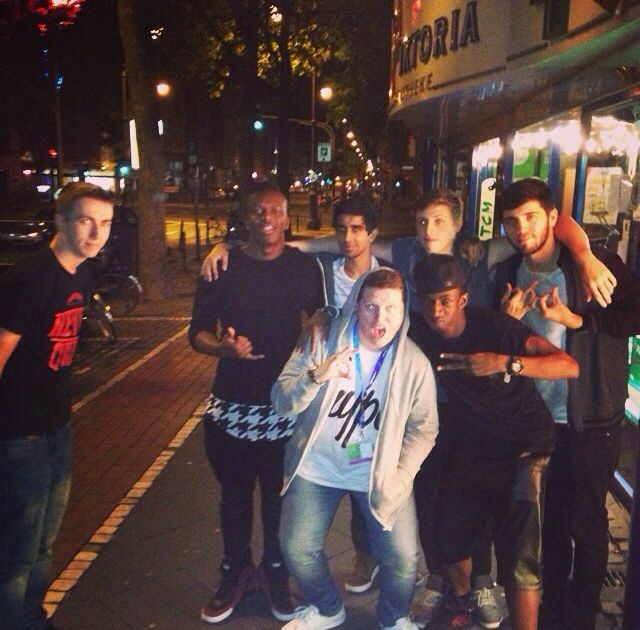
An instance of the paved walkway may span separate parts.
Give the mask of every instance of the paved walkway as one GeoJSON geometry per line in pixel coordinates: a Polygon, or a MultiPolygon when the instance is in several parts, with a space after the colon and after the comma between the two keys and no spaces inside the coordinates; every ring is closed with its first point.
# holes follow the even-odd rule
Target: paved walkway
{"type": "Polygon", "coordinates": [[[113,509],[171,440],[209,391],[214,362],[211,358],[194,353],[189,346],[186,335],[188,322],[184,322],[180,330],[74,404],[73,422],[74,430],[74,463],[72,491],[68,510],[56,543],[54,570],[62,570],[80,549],[85,541],[89,540],[113,509]]]}
{"type": "MultiPolygon", "coordinates": [[[[200,608],[208,599],[217,580],[222,544],[217,508],[218,488],[204,456],[199,414],[186,424],[180,437],[164,450],[149,472],[134,489],[140,491],[124,499],[117,512],[130,512],[121,524],[108,534],[111,540],[108,544],[93,543],[86,546],[81,562],[90,562],[90,568],[63,600],[53,620],[66,630],[122,630],[129,629],[184,630],[208,627],[199,619],[200,608]],[[149,488],[145,488],[158,469],[165,468],[149,488]]],[[[276,629],[282,625],[270,616],[265,600],[258,593],[245,600],[239,611],[219,627],[242,629],[276,629]]],[[[339,577],[345,575],[351,555],[347,510],[343,505],[330,535],[329,546],[332,565],[339,577]]],[[[349,620],[346,627],[361,630],[374,627],[375,594],[348,597],[349,620]]],[[[259,562],[261,555],[261,534],[259,526],[254,537],[255,560],[259,562]]]]}

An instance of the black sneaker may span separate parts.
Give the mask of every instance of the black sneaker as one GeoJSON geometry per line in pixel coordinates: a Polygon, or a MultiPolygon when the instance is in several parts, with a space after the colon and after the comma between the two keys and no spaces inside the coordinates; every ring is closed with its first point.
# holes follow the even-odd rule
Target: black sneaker
{"type": "Polygon", "coordinates": [[[247,588],[253,581],[256,572],[253,564],[246,564],[235,567],[225,560],[220,566],[221,578],[215,593],[201,612],[201,619],[208,623],[218,623],[229,617],[244,595],[247,588]]]}
{"type": "Polygon", "coordinates": [[[289,574],[282,561],[274,561],[270,562],[263,562],[258,569],[257,576],[260,586],[269,601],[272,614],[278,621],[289,621],[293,619],[295,615],[297,605],[290,593],[288,583],[289,574]]]}

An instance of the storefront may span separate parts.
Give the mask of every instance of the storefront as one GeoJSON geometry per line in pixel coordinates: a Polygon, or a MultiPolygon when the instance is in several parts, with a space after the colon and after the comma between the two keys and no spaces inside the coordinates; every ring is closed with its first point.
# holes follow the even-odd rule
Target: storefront
{"type": "MultiPolygon", "coordinates": [[[[572,214],[594,241],[614,249],[640,276],[640,0],[476,0],[395,0],[389,117],[407,125],[416,141],[415,159],[410,160],[413,190],[420,191],[443,185],[458,191],[466,201],[466,230],[486,240],[500,231],[494,212],[496,191],[521,177],[536,176],[545,179],[555,191],[560,212],[572,214]]],[[[627,410],[629,421],[627,445],[621,464],[621,474],[631,483],[640,405],[640,337],[630,341],[631,374],[627,410]]]]}

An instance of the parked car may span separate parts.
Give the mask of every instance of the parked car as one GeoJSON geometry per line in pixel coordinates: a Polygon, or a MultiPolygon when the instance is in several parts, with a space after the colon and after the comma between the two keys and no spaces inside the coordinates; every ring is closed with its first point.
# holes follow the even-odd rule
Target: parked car
{"type": "Polygon", "coordinates": [[[0,222],[0,242],[12,245],[17,245],[36,246],[50,241],[55,231],[52,224],[46,221],[40,220],[26,220],[2,219],[0,222]]]}

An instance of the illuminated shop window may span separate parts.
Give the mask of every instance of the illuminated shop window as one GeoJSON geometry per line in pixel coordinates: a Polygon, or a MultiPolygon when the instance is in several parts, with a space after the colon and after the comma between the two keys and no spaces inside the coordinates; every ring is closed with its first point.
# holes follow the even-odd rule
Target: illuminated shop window
{"type": "Polygon", "coordinates": [[[512,140],[513,160],[512,182],[528,177],[538,177],[548,182],[555,191],[560,211],[571,213],[576,174],[576,157],[583,144],[583,140],[579,118],[579,112],[575,111],[537,124],[516,132],[512,140]]]}
{"type": "Polygon", "coordinates": [[[618,231],[621,245],[619,252],[626,261],[628,252],[624,249],[626,237],[624,231],[638,205],[640,194],[640,181],[638,173],[640,144],[640,99],[634,103],[623,105],[609,112],[597,113],[591,117],[591,131],[585,146],[587,161],[583,223],[589,227],[590,237],[605,239],[611,235],[614,229],[618,231]]]}

